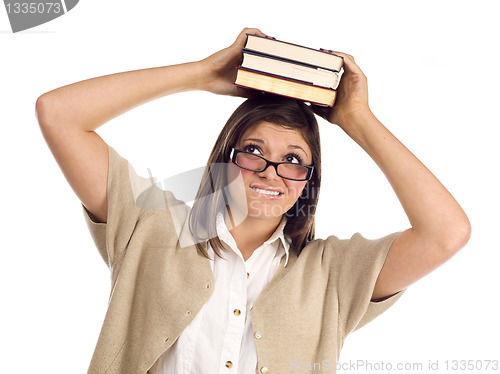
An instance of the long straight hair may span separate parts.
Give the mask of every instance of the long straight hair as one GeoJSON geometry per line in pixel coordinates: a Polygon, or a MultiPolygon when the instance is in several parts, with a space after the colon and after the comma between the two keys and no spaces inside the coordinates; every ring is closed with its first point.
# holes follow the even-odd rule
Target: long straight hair
{"type": "Polygon", "coordinates": [[[314,172],[297,201],[285,214],[287,222],[284,228],[284,235],[291,240],[291,249],[299,253],[308,242],[314,239],[314,219],[318,200],[321,177],[320,139],[318,126],[315,116],[307,105],[294,99],[268,94],[256,94],[239,106],[233,113],[224,126],[211,152],[189,219],[189,225],[191,233],[196,240],[197,249],[205,256],[209,257],[205,247],[200,243],[208,240],[216,254],[220,256],[224,248],[217,234],[216,225],[216,217],[219,212],[223,213],[228,209],[224,189],[228,184],[226,168],[219,166],[229,162],[231,148],[236,147],[246,130],[255,124],[264,121],[299,131],[311,150],[314,172]]]}

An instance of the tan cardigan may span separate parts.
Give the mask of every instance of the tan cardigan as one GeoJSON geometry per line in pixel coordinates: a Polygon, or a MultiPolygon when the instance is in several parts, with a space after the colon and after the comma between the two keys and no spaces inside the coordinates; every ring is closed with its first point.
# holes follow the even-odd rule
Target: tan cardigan
{"type": "MultiPolygon", "coordinates": [[[[109,145],[108,197],[108,223],[94,223],[82,204],[85,219],[96,246],[111,272],[111,291],[108,308],[88,373],[138,374],[147,372],[163,352],[172,346],[213,293],[214,281],[209,260],[198,253],[194,246],[180,247],[174,225],[185,223],[189,208],[136,174],[133,168],[109,145]],[[182,207],[172,214],[167,206],[182,207]]],[[[291,250],[288,265],[284,267],[284,256],[274,277],[251,309],[255,343],[257,348],[259,373],[286,373],[300,365],[311,365],[325,361],[336,363],[346,335],[370,321],[393,304],[403,292],[377,303],[370,301],[375,282],[391,245],[397,234],[393,234],[378,240],[368,240],[357,234],[348,240],[340,240],[333,236],[308,243],[299,256],[291,250]]]]}

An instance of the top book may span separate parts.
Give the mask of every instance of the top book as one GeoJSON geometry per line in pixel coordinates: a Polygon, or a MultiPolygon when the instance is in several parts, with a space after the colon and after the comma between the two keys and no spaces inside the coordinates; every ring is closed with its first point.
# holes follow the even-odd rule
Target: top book
{"type": "Polygon", "coordinates": [[[244,48],[256,52],[307,64],[339,73],[343,65],[343,57],[330,53],[315,49],[277,40],[251,34],[247,34],[247,42],[244,48]]]}

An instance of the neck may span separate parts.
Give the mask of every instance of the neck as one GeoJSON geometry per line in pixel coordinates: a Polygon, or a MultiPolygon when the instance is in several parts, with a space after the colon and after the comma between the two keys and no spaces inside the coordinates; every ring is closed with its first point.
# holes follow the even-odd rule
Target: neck
{"type": "Polygon", "coordinates": [[[229,231],[233,237],[238,247],[242,254],[245,261],[253,254],[253,252],[267,240],[268,240],[275,231],[281,221],[281,217],[277,217],[276,219],[265,220],[248,217],[241,223],[234,227],[231,226],[229,217],[225,216],[225,221],[228,228],[232,227],[229,231]]]}

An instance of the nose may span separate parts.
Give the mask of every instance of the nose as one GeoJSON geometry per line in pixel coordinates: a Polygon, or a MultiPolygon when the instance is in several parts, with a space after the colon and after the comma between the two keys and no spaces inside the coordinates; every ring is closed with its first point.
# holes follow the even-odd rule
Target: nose
{"type": "Polygon", "coordinates": [[[280,178],[277,174],[277,170],[275,165],[268,165],[266,169],[263,171],[258,173],[260,177],[267,178],[265,179],[272,180],[276,180],[280,178]]]}

